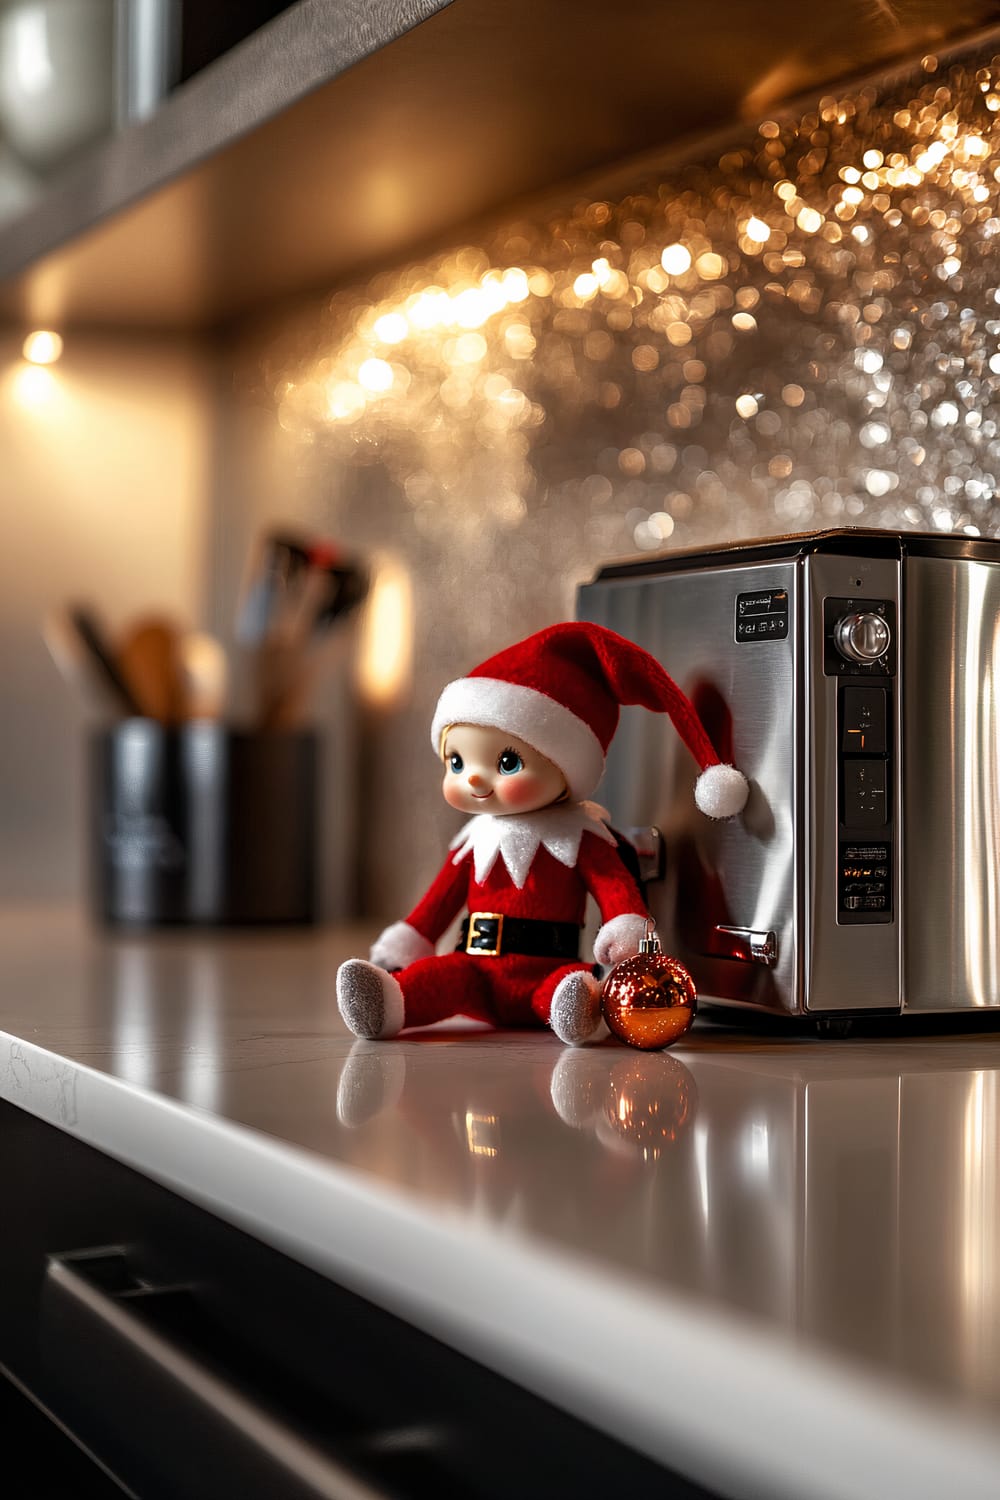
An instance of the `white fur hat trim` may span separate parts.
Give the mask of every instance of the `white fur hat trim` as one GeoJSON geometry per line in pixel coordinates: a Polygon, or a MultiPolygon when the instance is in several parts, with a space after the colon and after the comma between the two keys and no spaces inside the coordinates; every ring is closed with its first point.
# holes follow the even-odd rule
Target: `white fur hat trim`
{"type": "Polygon", "coordinates": [[[440,697],[432,720],[431,739],[435,753],[440,753],[442,733],[451,725],[466,724],[496,728],[522,740],[562,770],[572,799],[581,801],[595,789],[604,771],[605,757],[600,742],[588,725],[567,707],[538,690],[504,680],[470,676],[447,684],[440,697]]]}

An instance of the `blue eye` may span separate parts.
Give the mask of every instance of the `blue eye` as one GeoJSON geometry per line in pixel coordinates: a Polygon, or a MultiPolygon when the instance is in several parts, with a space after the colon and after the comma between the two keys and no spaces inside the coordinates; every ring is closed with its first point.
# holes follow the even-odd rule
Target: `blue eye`
{"type": "Polygon", "coordinates": [[[523,769],[523,762],[520,756],[512,749],[508,748],[503,751],[497,761],[498,770],[503,775],[514,775],[523,769]]]}
{"type": "Polygon", "coordinates": [[[461,756],[457,753],[452,753],[448,758],[449,769],[456,774],[463,770],[464,763],[461,756]]]}

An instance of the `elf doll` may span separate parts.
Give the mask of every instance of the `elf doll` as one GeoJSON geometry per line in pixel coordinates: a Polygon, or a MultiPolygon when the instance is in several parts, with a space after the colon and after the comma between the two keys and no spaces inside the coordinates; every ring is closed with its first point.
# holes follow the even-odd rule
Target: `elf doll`
{"type": "Polygon", "coordinates": [[[597,965],[614,965],[636,953],[649,917],[641,893],[622,861],[603,809],[587,799],[599,782],[623,704],[667,713],[702,770],[695,787],[695,802],[710,818],[734,817],[745,804],[749,786],[741,772],[720,762],[691,703],[651,654],[608,629],[584,622],[550,626],[491,658],[443,690],[433,717],[431,740],[444,768],[443,793],[448,804],[472,816],[459,833],[439,874],[407,918],[385,928],[372,947],[369,961],[350,959],[337,972],[340,1013],[356,1036],[383,1039],[460,1014],[502,1027],[551,1026],[561,1040],[574,1046],[596,1041],[608,1034],[600,1013],[600,983],[578,953],[587,895],[594,897],[602,922],[593,947],[597,965]],[[467,910],[457,950],[438,956],[434,946],[463,907],[467,910]]]}

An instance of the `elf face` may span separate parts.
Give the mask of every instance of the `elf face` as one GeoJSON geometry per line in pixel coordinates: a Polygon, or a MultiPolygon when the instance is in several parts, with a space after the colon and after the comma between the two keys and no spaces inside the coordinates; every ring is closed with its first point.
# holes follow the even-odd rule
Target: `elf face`
{"type": "Polygon", "coordinates": [[[444,768],[443,795],[449,804],[464,813],[504,815],[537,811],[557,801],[566,791],[566,781],[558,767],[517,737],[489,727],[470,725],[453,725],[446,732],[442,749],[444,768]]]}

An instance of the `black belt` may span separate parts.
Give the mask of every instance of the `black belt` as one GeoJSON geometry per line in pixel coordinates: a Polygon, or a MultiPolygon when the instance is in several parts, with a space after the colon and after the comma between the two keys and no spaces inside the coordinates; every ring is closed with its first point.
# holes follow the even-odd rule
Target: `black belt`
{"type": "Polygon", "coordinates": [[[480,956],[500,956],[510,954],[576,960],[579,955],[580,927],[576,924],[515,917],[496,913],[473,912],[464,920],[456,950],[480,956]]]}

